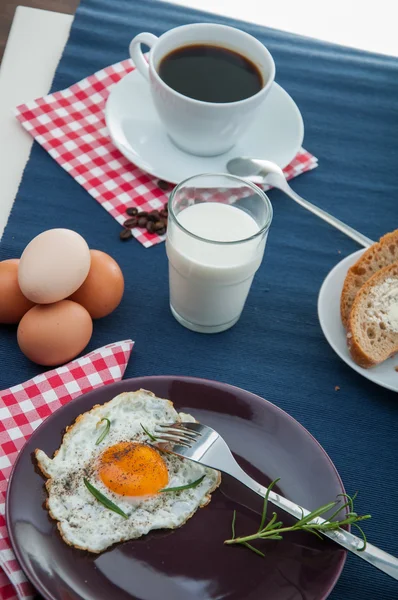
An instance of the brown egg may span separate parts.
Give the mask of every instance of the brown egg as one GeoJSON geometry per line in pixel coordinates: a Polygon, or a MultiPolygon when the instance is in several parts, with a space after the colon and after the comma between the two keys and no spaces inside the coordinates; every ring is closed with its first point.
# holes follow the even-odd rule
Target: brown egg
{"type": "Polygon", "coordinates": [[[104,252],[97,250],[90,250],[91,258],[91,264],[89,274],[79,289],[70,296],[70,299],[83,305],[90,314],[92,318],[97,319],[105,316],[111,313],[119,304],[122,298],[124,290],[124,279],[121,269],[113,258],[104,252]]]}
{"type": "Polygon", "coordinates": [[[0,262],[0,323],[9,324],[18,323],[25,313],[34,306],[34,303],[27,299],[21,292],[18,282],[18,269],[19,259],[9,259],[4,261],[0,262]]]}
{"type": "Polygon", "coordinates": [[[87,345],[91,337],[93,328],[91,317],[84,307],[69,300],[64,300],[51,304],[34,306],[24,315],[18,327],[17,336],[19,346],[22,352],[31,360],[41,365],[52,366],[63,364],[75,358],[87,345]]]}

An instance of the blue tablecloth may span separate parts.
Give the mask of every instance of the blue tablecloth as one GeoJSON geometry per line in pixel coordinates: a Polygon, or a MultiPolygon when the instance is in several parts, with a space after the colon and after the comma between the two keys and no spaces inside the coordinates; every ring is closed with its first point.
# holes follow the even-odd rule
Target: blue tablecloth
{"type": "MultiPolygon", "coordinates": [[[[274,218],[263,264],[257,275],[241,320],[232,330],[215,336],[198,335],[181,327],[171,316],[168,305],[167,261],[163,244],[147,250],[135,241],[121,243],[118,238],[120,227],[39,145],[35,143],[0,249],[0,259],[19,256],[30,239],[45,229],[62,226],[79,231],[91,246],[111,253],[121,265],[126,279],[126,291],[121,307],[110,317],[95,323],[90,349],[130,336],[137,341],[126,377],[154,374],[181,374],[222,380],[258,393],[284,409],[310,430],[328,452],[337,467],[348,491],[360,490],[356,508],[374,515],[366,528],[373,542],[398,556],[398,521],[395,516],[398,505],[398,402],[396,394],[377,387],[347,367],[334,353],[322,335],[317,317],[317,295],[324,277],[341,258],[358,249],[355,243],[293,203],[276,190],[269,193],[274,206],[274,218]]],[[[277,68],[276,80],[293,96],[302,112],[306,129],[304,145],[319,158],[319,168],[295,180],[293,186],[298,192],[372,238],[398,227],[398,61],[393,58],[368,54],[151,0],[83,0],[76,15],[66,49],[58,68],[52,89],[61,89],[107,65],[126,58],[129,40],[138,32],[147,30],[157,34],[184,23],[204,21],[231,23],[258,37],[273,53],[277,68]]],[[[398,583],[351,556],[331,597],[335,600],[392,600],[398,598],[398,583]]],[[[19,353],[14,327],[0,328],[0,389],[19,382],[42,371],[19,353]]]]}

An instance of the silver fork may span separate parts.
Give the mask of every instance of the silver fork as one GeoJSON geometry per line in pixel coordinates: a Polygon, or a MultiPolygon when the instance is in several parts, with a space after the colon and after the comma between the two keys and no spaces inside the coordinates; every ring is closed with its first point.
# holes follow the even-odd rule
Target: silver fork
{"type": "MultiPolygon", "coordinates": [[[[224,439],[211,427],[197,423],[185,422],[173,424],[158,425],[154,431],[157,441],[152,444],[160,449],[230,475],[261,496],[265,496],[267,489],[251,478],[237,463],[224,439]]],[[[398,581],[398,559],[367,542],[365,550],[360,550],[363,545],[363,540],[341,528],[333,531],[324,531],[321,533],[398,581]]],[[[269,494],[269,501],[279,508],[298,519],[308,515],[310,511],[285,498],[272,490],[269,494]]],[[[313,522],[324,523],[325,519],[318,517],[313,522]]]]}

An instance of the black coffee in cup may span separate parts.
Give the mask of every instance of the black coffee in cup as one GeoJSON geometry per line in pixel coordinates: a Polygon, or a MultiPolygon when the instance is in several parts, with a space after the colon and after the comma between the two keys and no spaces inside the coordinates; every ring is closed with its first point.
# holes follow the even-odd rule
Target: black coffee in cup
{"type": "Polygon", "coordinates": [[[243,100],[257,94],[265,85],[260,71],[254,63],[243,55],[239,53],[220,46],[205,44],[195,44],[180,47],[172,51],[161,59],[158,69],[158,73],[162,80],[172,89],[187,97],[206,102],[215,103],[228,103],[243,100]]]}
{"type": "Polygon", "coordinates": [[[271,89],[275,78],[275,66],[273,58],[265,46],[254,37],[233,27],[211,23],[191,23],[167,31],[158,38],[149,32],[142,32],[132,40],[129,47],[130,55],[137,69],[148,82],[154,107],[162,124],[175,145],[182,151],[199,156],[216,156],[229,151],[247,130],[271,89]],[[144,57],[140,44],[150,47],[149,57],[144,57]]]}

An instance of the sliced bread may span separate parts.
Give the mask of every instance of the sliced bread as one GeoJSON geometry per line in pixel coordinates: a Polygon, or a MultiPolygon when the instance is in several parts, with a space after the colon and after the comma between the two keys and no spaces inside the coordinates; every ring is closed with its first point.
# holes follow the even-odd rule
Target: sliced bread
{"type": "Polygon", "coordinates": [[[365,283],[356,295],[350,314],[348,324],[347,341],[353,360],[362,367],[367,368],[377,365],[398,352],[398,261],[380,270],[365,283]]]}
{"type": "Polygon", "coordinates": [[[380,269],[393,263],[398,260],[398,229],[385,235],[376,243],[366,250],[360,258],[348,271],[344,284],[341,296],[340,309],[343,325],[347,327],[350,312],[357,293],[362,286],[380,269]]]}

